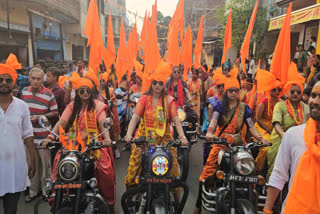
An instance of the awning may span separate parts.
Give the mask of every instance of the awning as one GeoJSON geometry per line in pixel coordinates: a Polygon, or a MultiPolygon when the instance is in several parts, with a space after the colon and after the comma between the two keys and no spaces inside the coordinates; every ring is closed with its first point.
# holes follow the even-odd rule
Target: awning
{"type": "MultiPolygon", "coordinates": [[[[307,22],[313,20],[319,20],[320,18],[320,4],[316,4],[299,10],[291,12],[291,25],[307,22]]],[[[268,31],[279,29],[281,28],[286,14],[284,14],[284,15],[270,19],[270,21],[268,31]]]]}

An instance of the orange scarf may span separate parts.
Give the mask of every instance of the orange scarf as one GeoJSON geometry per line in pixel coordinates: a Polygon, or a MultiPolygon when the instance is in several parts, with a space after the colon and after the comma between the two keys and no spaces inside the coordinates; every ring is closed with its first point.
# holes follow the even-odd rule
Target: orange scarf
{"type": "Polygon", "coordinates": [[[301,104],[299,102],[298,107],[298,120],[296,117],[294,111],[294,109],[289,101],[290,100],[286,100],[286,106],[288,110],[289,115],[293,118],[296,124],[297,125],[301,125],[303,120],[303,109],[301,104]]]}
{"type": "Polygon", "coordinates": [[[311,118],[307,122],[304,131],[304,139],[307,149],[302,156],[299,163],[288,197],[285,209],[284,210],[284,214],[320,214],[320,152],[319,137],[316,136],[318,132],[317,127],[317,122],[311,118]]]}

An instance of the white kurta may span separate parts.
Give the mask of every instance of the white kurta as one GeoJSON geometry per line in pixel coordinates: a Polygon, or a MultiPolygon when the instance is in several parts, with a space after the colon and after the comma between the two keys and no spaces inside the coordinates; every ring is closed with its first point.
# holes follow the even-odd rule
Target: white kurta
{"type": "MultiPolygon", "coordinates": [[[[276,188],[282,190],[285,184],[285,183],[289,181],[288,189],[290,190],[298,165],[302,155],[303,155],[307,148],[306,148],[303,136],[304,136],[304,132],[306,124],[301,125],[293,127],[286,131],[282,139],[281,143],[275,162],[274,166],[268,185],[276,188]]],[[[285,206],[287,197],[282,206],[282,213],[285,206]]]]}
{"type": "Polygon", "coordinates": [[[30,114],[29,109],[26,103],[21,100],[17,98],[13,97],[13,100],[5,113],[1,107],[0,110],[0,197],[8,193],[12,193],[24,191],[30,184],[28,176],[28,169],[26,156],[26,152],[23,139],[33,136],[33,128],[30,119],[30,114]]]}

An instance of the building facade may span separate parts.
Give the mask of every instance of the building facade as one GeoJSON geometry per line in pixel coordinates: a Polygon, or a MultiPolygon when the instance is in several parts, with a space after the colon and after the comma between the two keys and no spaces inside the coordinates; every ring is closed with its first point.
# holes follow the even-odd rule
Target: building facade
{"type": "MultiPolygon", "coordinates": [[[[74,60],[78,58],[88,59],[89,50],[86,46],[87,38],[83,33],[88,7],[91,0],[0,0],[0,59],[5,59],[11,53],[17,54],[19,60],[24,66],[33,65],[34,61],[38,59],[50,59],[54,61],[67,61],[74,60]]],[[[105,21],[105,4],[104,0],[97,0],[99,12],[102,35],[105,43],[106,28],[105,21]]]]}

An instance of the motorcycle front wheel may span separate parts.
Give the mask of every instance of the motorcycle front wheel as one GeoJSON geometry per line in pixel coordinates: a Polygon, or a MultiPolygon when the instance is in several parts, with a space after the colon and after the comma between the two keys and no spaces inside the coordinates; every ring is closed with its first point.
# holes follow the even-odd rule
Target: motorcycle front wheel
{"type": "Polygon", "coordinates": [[[72,208],[70,207],[65,207],[60,209],[55,213],[58,214],[71,214],[72,212],[72,208]]]}
{"type": "Polygon", "coordinates": [[[95,207],[94,205],[95,210],[94,210],[93,214],[109,214],[109,205],[104,201],[98,197],[96,197],[95,200],[95,207]]]}

